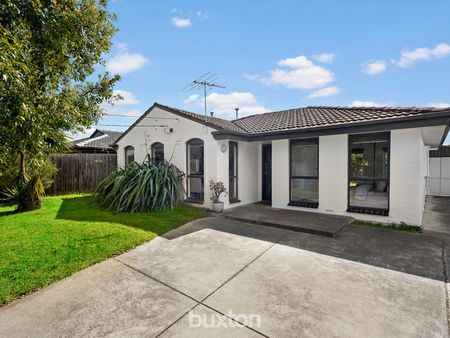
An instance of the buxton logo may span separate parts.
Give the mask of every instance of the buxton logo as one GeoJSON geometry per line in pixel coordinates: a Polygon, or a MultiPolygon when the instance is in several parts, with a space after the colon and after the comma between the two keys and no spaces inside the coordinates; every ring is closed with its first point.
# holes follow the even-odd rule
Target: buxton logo
{"type": "Polygon", "coordinates": [[[253,328],[261,328],[261,316],[256,314],[235,314],[229,309],[225,315],[217,314],[195,314],[191,311],[189,314],[189,328],[199,328],[201,327],[206,328],[237,328],[246,326],[253,328]]]}

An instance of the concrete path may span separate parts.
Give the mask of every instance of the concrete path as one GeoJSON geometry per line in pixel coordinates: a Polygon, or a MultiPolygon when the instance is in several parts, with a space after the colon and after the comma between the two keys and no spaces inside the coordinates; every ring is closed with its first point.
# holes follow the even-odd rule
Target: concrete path
{"type": "Polygon", "coordinates": [[[7,306],[0,308],[0,337],[21,337],[100,336],[123,337],[133,336],[164,337],[296,337],[300,336],[373,337],[395,336],[406,337],[448,337],[444,260],[447,249],[447,242],[439,237],[352,226],[337,238],[332,238],[265,227],[217,218],[204,218],[190,223],[118,257],[102,262],[7,306]]]}
{"type": "Polygon", "coordinates": [[[426,231],[430,231],[439,233],[450,234],[450,197],[443,197],[427,196],[422,224],[422,228],[426,231]]]}

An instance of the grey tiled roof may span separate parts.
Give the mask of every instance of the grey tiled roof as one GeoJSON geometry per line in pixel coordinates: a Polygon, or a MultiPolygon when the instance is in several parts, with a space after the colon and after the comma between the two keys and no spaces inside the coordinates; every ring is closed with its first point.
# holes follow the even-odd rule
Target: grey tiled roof
{"type": "Polygon", "coordinates": [[[74,148],[98,148],[105,149],[110,148],[112,149],[111,145],[123,134],[119,131],[105,130],[101,130],[97,129],[90,137],[74,141],[72,144],[74,148]]]}
{"type": "MultiPolygon", "coordinates": [[[[224,130],[239,132],[245,132],[245,130],[241,128],[237,125],[233,123],[233,121],[226,120],[220,118],[207,116],[206,119],[207,123],[224,130]]],[[[191,118],[199,122],[204,123],[205,121],[205,116],[201,114],[191,112],[177,108],[172,107],[164,105],[158,103],[157,105],[170,111],[176,112],[180,114],[191,118]]]]}
{"type": "Polygon", "coordinates": [[[375,121],[382,122],[389,122],[400,119],[417,116],[425,116],[428,114],[447,110],[449,109],[406,107],[408,108],[396,107],[344,107],[322,106],[311,106],[313,107],[299,108],[267,113],[254,115],[241,118],[233,121],[233,123],[243,129],[248,133],[252,134],[290,130],[297,130],[308,129],[317,127],[359,124],[375,121]]]}
{"type": "Polygon", "coordinates": [[[450,117],[450,108],[444,108],[388,107],[349,107],[327,106],[313,106],[266,113],[253,115],[230,121],[215,117],[209,117],[177,108],[156,103],[145,113],[116,140],[116,142],[126,135],[136,125],[155,107],[157,107],[200,123],[204,123],[215,128],[220,132],[239,134],[243,136],[259,135],[267,133],[276,133],[285,131],[306,130],[323,127],[357,126],[372,123],[387,123],[399,121],[403,121],[416,118],[423,119],[429,116],[438,114],[442,112],[442,117],[450,117]]]}
{"type": "MultiPolygon", "coordinates": [[[[366,122],[378,121],[379,122],[389,122],[399,119],[417,116],[425,116],[428,114],[443,111],[448,111],[448,108],[427,108],[405,107],[349,107],[327,106],[310,106],[312,107],[298,108],[253,115],[230,121],[215,117],[206,119],[209,123],[227,131],[249,134],[253,134],[291,130],[300,130],[318,127],[359,124],[366,122]]],[[[162,107],[177,112],[182,115],[190,117],[204,123],[205,117],[202,115],[171,107],[157,104],[162,107]]]]}

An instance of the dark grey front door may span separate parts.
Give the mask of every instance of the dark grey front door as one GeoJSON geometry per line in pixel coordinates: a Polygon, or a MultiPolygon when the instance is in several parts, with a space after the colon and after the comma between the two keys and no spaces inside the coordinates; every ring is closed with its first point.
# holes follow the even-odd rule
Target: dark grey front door
{"type": "Polygon", "coordinates": [[[272,155],[271,144],[266,144],[262,146],[262,201],[272,201],[272,172],[271,168],[272,160],[272,155]]]}

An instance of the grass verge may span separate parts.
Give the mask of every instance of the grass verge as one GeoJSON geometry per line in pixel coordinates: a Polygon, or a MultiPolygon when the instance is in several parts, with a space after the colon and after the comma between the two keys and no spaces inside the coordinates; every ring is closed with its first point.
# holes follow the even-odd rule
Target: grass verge
{"type": "Polygon", "coordinates": [[[121,253],[187,222],[205,215],[204,210],[191,207],[181,207],[171,210],[147,213],[113,213],[102,209],[94,204],[91,194],[46,197],[40,210],[16,214],[13,207],[0,207],[0,304],[8,303],[21,296],[34,291],[104,259],[121,253]]]}
{"type": "Polygon", "coordinates": [[[360,220],[356,220],[352,222],[352,225],[356,225],[372,227],[385,229],[408,232],[421,233],[422,231],[421,227],[404,223],[380,223],[368,222],[360,220]]]}

